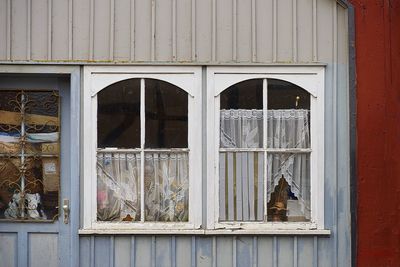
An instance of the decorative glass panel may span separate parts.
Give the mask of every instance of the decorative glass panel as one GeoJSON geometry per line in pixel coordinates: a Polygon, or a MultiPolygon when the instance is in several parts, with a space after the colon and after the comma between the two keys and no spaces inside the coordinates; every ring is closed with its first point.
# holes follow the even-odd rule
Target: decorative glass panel
{"type": "Polygon", "coordinates": [[[56,91],[11,90],[7,91],[0,91],[0,218],[14,221],[27,220],[55,220],[58,216],[60,176],[60,98],[56,91]]]}

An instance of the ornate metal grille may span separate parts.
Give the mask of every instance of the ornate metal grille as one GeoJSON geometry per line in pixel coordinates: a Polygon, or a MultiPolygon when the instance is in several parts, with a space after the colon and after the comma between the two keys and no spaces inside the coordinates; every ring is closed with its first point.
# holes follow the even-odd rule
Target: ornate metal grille
{"type": "Polygon", "coordinates": [[[1,90],[0,95],[0,220],[23,221],[53,221],[58,217],[60,174],[60,159],[59,155],[60,139],[60,98],[57,91],[32,90],[1,90]]]}

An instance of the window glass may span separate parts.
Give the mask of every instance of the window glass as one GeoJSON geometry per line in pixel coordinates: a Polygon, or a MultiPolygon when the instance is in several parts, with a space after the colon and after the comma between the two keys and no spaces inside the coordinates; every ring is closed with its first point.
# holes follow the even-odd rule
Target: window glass
{"type": "Polygon", "coordinates": [[[299,151],[291,154],[290,149],[310,149],[310,97],[309,93],[294,84],[280,80],[268,79],[268,117],[267,148],[272,149],[267,155],[267,181],[268,221],[310,221],[310,154],[299,151]],[[274,151],[273,149],[280,149],[283,151],[274,151]]]}
{"type": "Polygon", "coordinates": [[[222,92],[220,96],[220,144],[219,167],[219,221],[310,221],[310,95],[303,89],[288,82],[272,79],[267,79],[268,88],[263,88],[264,79],[254,79],[241,82],[231,86],[222,92]],[[267,103],[262,102],[267,97],[267,103]],[[267,110],[262,110],[265,105],[267,110]]]}
{"type": "Polygon", "coordinates": [[[220,130],[219,183],[220,192],[220,221],[259,221],[264,219],[264,153],[261,151],[254,151],[254,149],[263,149],[263,79],[255,79],[238,83],[228,88],[221,93],[220,130]]]}
{"type": "Polygon", "coordinates": [[[146,79],[145,84],[145,92],[146,128],[145,148],[184,148],[188,146],[188,96],[186,92],[179,88],[169,83],[158,80],[146,79]]]}
{"type": "Polygon", "coordinates": [[[12,91],[0,91],[0,218],[14,221],[27,220],[55,220],[58,216],[60,177],[60,160],[59,156],[60,140],[60,99],[57,91],[41,91],[16,90],[12,91]]]}
{"type": "Polygon", "coordinates": [[[188,93],[173,85],[162,81],[150,79],[132,79],[119,82],[104,89],[98,94],[98,140],[97,163],[97,221],[136,221],[184,222],[188,221],[189,192],[188,110],[188,93]],[[141,128],[140,118],[144,118],[145,128],[141,128]],[[144,103],[140,101],[141,97],[145,98],[144,103]],[[140,142],[144,137],[145,145],[140,142]]]}
{"type": "Polygon", "coordinates": [[[140,79],[129,79],[111,85],[99,92],[98,97],[98,113],[97,117],[98,123],[98,127],[97,131],[98,135],[98,147],[101,148],[109,147],[122,148],[140,148],[140,79]]]}

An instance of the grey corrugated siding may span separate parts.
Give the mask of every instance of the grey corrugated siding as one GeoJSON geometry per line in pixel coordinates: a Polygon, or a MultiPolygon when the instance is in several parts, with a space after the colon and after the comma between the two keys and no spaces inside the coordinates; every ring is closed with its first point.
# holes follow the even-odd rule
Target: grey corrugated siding
{"type": "MultiPolygon", "coordinates": [[[[325,226],[332,231],[331,237],[295,236],[220,236],[216,237],[188,236],[80,236],[80,266],[336,266],[350,266],[349,154],[347,10],[332,0],[100,0],[2,0],[0,4],[0,61],[70,61],[82,64],[96,61],[124,63],[146,62],[221,63],[250,62],[267,63],[296,63],[319,62],[326,63],[326,102],[325,191],[325,226]]],[[[7,266],[15,266],[18,255],[24,254],[31,255],[36,236],[29,240],[19,239],[14,233],[0,233],[0,257],[7,266]]],[[[52,235],[44,237],[49,246],[56,243],[52,235]]],[[[28,261],[40,264],[41,259],[33,255],[28,261]]]]}

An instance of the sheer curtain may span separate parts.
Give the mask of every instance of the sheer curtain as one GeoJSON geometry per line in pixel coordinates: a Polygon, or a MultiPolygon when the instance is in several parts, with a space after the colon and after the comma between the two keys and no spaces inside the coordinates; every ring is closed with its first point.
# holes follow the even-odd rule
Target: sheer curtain
{"type": "Polygon", "coordinates": [[[146,153],[145,158],[144,188],[145,200],[145,217],[146,221],[188,221],[188,188],[189,184],[188,167],[188,153],[184,152],[173,153],[169,152],[163,153],[159,152],[153,153],[146,153]]]}
{"type": "MultiPolygon", "coordinates": [[[[308,218],[310,213],[310,184],[309,161],[309,154],[305,153],[268,153],[267,164],[267,201],[269,201],[272,194],[282,175],[290,186],[293,193],[299,200],[303,214],[308,218]]],[[[220,115],[220,144],[221,148],[261,148],[263,135],[263,110],[240,110],[221,110],[220,115]]],[[[300,109],[283,109],[281,110],[268,110],[267,115],[268,130],[267,137],[267,148],[310,148],[309,119],[309,111],[300,109]]],[[[230,168],[229,164],[224,164],[225,166],[220,165],[220,169],[230,168]]],[[[244,179],[248,179],[247,176],[240,176],[244,179]]]]}
{"type": "Polygon", "coordinates": [[[230,110],[221,110],[220,115],[220,124],[221,122],[220,130],[221,148],[262,148],[263,144],[262,140],[263,136],[263,110],[254,110],[232,109],[230,110]]]}
{"type": "MultiPolygon", "coordinates": [[[[305,153],[268,153],[267,168],[267,179],[268,183],[267,190],[267,201],[269,201],[272,193],[278,184],[282,175],[289,185],[292,192],[299,199],[301,210],[308,220],[310,217],[310,182],[309,159],[309,154],[305,153]]],[[[268,148],[283,148],[287,149],[294,148],[310,148],[309,117],[309,110],[297,110],[289,109],[287,110],[269,110],[267,120],[268,124],[267,145],[268,148]]]]}
{"type": "Polygon", "coordinates": [[[99,152],[97,156],[97,207],[97,219],[103,221],[120,221],[124,219],[129,215],[134,220],[140,220],[140,154],[128,153],[103,153],[99,152]]]}

